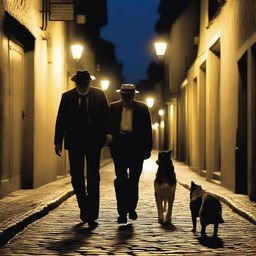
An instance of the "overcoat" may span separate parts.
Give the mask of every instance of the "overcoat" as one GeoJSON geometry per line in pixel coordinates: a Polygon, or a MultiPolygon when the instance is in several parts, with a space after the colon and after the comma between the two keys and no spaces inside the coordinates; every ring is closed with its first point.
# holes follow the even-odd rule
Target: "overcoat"
{"type": "MultiPolygon", "coordinates": [[[[130,154],[138,156],[143,159],[146,159],[150,157],[153,142],[152,137],[152,128],[150,114],[147,105],[140,101],[134,100],[133,107],[133,117],[132,121],[133,133],[133,148],[130,154]]],[[[121,117],[123,106],[122,101],[120,100],[110,104],[110,108],[108,120],[108,133],[112,134],[113,138],[111,145],[110,144],[111,153],[114,158],[119,156],[120,151],[126,145],[120,145],[119,137],[120,129],[121,117]]]]}
{"type": "Polygon", "coordinates": [[[75,88],[68,91],[62,94],[62,96],[58,112],[55,130],[55,137],[54,141],[55,145],[62,144],[64,138],[64,145],[65,149],[75,149],[79,147],[84,146],[100,148],[105,145],[106,127],[107,113],[108,115],[109,107],[104,92],[100,89],[94,87],[90,87],[88,95],[88,103],[87,107],[88,117],[88,126],[86,131],[81,124],[81,119],[79,107],[79,102],[78,98],[79,96],[75,88]]]}

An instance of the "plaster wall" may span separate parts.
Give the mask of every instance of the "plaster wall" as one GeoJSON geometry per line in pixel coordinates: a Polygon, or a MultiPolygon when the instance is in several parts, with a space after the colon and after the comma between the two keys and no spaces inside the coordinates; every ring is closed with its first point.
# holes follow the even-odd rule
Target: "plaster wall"
{"type": "Polygon", "coordinates": [[[183,80],[186,75],[187,69],[191,65],[196,54],[196,46],[194,43],[194,36],[198,36],[198,27],[197,23],[198,15],[198,1],[191,1],[191,3],[185,11],[177,21],[173,25],[169,34],[167,54],[166,58],[168,63],[169,83],[169,89],[172,94],[177,94],[179,91],[179,87],[183,80]]]}
{"type": "MultiPolygon", "coordinates": [[[[237,63],[241,57],[256,41],[255,33],[256,27],[255,7],[256,1],[246,1],[246,5],[243,1],[230,0],[223,6],[219,15],[209,23],[208,18],[208,1],[201,1],[200,24],[200,32],[198,54],[197,58],[188,72],[188,79],[191,83],[194,77],[199,75],[201,64],[206,61],[206,142],[206,154],[208,154],[206,161],[206,167],[210,172],[216,170],[216,161],[218,161],[218,153],[213,149],[217,146],[215,141],[220,141],[220,159],[221,181],[222,185],[234,191],[235,189],[235,156],[236,140],[238,125],[238,96],[239,76],[237,63]],[[220,71],[216,70],[216,66],[213,62],[211,47],[220,39],[220,61],[219,65],[220,71]],[[213,83],[216,76],[216,72],[219,72],[219,102],[215,102],[216,97],[213,83]],[[212,115],[216,115],[219,111],[219,121],[220,131],[216,135],[216,121],[212,120],[212,115]]],[[[199,87],[201,82],[199,81],[199,87]]]]}
{"type": "Polygon", "coordinates": [[[58,108],[62,93],[67,89],[66,53],[65,34],[65,27],[63,23],[59,22],[53,22],[49,24],[49,29],[46,34],[42,39],[36,40],[35,51],[35,105],[34,134],[34,186],[36,187],[56,179],[58,170],[65,168],[65,162],[64,158],[59,158],[55,155],[53,143],[54,139],[55,123],[58,108]]]}
{"type": "MultiPolygon", "coordinates": [[[[27,96],[30,100],[27,104],[27,113],[29,113],[30,124],[27,128],[26,133],[30,138],[30,144],[32,152],[27,151],[26,161],[31,161],[32,165],[26,164],[31,167],[30,173],[33,179],[32,186],[37,187],[47,183],[56,179],[59,171],[66,172],[65,157],[59,158],[55,155],[54,150],[53,141],[54,137],[55,121],[61,95],[67,89],[67,41],[66,24],[63,22],[49,22],[46,32],[40,29],[42,20],[41,7],[41,1],[33,0],[22,1],[14,0],[5,0],[1,9],[1,15],[3,16],[5,11],[15,18],[18,22],[26,27],[32,34],[35,38],[35,46],[34,51],[24,54],[28,56],[29,63],[26,63],[30,69],[30,73],[26,76],[29,80],[29,87],[26,88],[27,92],[27,96]]],[[[2,85],[5,86],[5,80],[2,85]]]]}

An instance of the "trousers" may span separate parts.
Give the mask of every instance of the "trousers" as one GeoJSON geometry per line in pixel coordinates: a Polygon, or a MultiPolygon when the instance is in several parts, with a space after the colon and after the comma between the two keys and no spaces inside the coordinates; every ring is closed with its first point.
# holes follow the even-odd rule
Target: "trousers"
{"type": "Polygon", "coordinates": [[[71,182],[75,193],[77,198],[78,205],[81,210],[85,210],[87,218],[90,220],[94,220],[98,219],[99,211],[99,200],[100,192],[99,194],[100,176],[99,170],[100,166],[100,161],[101,149],[99,148],[87,147],[89,148],[69,149],[68,152],[69,156],[70,168],[71,182]],[[85,177],[84,168],[85,164],[86,159],[86,180],[85,177]]]}
{"type": "Polygon", "coordinates": [[[119,147],[118,153],[113,156],[115,171],[116,179],[114,180],[114,184],[116,196],[117,204],[117,210],[119,215],[125,215],[128,213],[136,210],[137,205],[139,197],[139,180],[142,172],[143,164],[144,159],[141,157],[133,153],[134,152],[133,147],[133,135],[123,135],[121,134],[118,139],[119,141],[119,147]]]}

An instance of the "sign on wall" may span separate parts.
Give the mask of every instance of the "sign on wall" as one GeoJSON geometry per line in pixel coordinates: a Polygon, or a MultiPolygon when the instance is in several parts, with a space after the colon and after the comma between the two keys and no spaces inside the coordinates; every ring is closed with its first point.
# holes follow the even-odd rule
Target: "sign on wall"
{"type": "Polygon", "coordinates": [[[66,2],[68,1],[65,2],[62,0],[62,2],[54,0],[49,3],[49,20],[54,21],[73,21],[74,19],[74,3],[70,1],[66,2]]]}

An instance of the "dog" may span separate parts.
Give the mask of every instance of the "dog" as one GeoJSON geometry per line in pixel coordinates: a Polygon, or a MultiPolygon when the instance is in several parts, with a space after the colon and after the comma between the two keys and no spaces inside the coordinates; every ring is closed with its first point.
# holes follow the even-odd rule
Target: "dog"
{"type": "Polygon", "coordinates": [[[214,224],[214,231],[213,236],[217,238],[218,229],[218,225],[225,222],[222,218],[222,206],[220,202],[217,198],[217,197],[203,190],[201,186],[196,184],[192,181],[191,183],[190,198],[190,207],[192,219],[193,227],[192,232],[196,232],[197,217],[201,218],[200,219],[201,227],[201,235],[202,237],[206,237],[206,226],[210,224],[214,224]]]}
{"type": "Polygon", "coordinates": [[[175,196],[176,186],[177,181],[176,180],[176,175],[174,169],[173,163],[171,158],[172,150],[168,151],[158,152],[158,159],[156,162],[158,165],[158,167],[155,180],[154,181],[155,198],[157,207],[158,215],[158,222],[161,224],[171,224],[172,210],[175,196]],[[164,218],[164,212],[166,212],[167,205],[168,203],[168,210],[167,208],[166,218],[164,218]]]}

